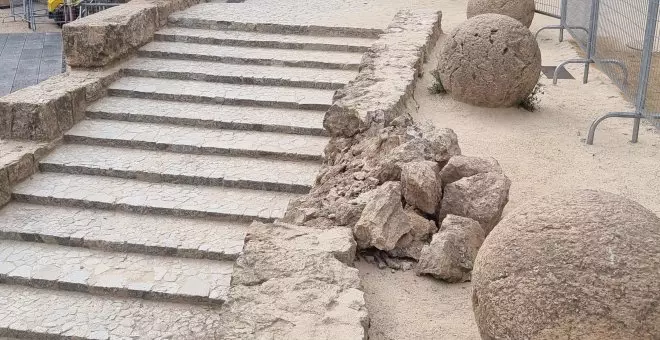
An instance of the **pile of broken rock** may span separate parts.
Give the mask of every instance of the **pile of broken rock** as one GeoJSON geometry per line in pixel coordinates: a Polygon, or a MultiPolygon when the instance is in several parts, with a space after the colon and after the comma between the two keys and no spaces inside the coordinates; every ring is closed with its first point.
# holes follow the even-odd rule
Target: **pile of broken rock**
{"type": "Polygon", "coordinates": [[[418,261],[416,268],[417,274],[427,274],[449,282],[469,281],[473,261],[482,242],[498,221],[508,200],[510,182],[495,159],[462,156],[456,135],[451,129],[437,129],[431,125],[415,123],[405,120],[380,129],[370,129],[351,137],[334,137],[326,148],[326,162],[311,193],[293,202],[288,209],[284,222],[320,228],[339,226],[351,227],[360,250],[376,250],[385,257],[402,258],[418,261]]]}

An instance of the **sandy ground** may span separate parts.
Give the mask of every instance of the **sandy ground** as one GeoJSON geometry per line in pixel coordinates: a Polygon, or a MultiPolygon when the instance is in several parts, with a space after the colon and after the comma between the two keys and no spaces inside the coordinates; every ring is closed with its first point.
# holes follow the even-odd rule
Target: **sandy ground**
{"type": "MultiPolygon", "coordinates": [[[[19,20],[15,20],[14,18],[10,17],[10,9],[8,8],[6,9],[0,9],[0,34],[7,33],[30,33],[35,32],[28,28],[28,24],[19,20]]],[[[61,30],[52,21],[46,17],[41,17],[36,19],[37,23],[37,28],[36,32],[58,32],[61,30]]],[[[34,6],[41,6],[38,8],[45,8],[42,4],[37,4],[34,6]]]]}
{"type": "MultiPolygon", "coordinates": [[[[589,84],[581,84],[583,66],[577,65],[567,67],[577,80],[561,80],[557,86],[552,86],[552,81],[542,76],[541,81],[544,85],[539,111],[533,113],[518,109],[484,109],[453,101],[449,96],[430,95],[427,89],[433,79],[427,74],[438,62],[434,55],[425,66],[427,76],[421,80],[415,94],[420,110],[413,116],[417,121],[429,120],[439,127],[450,127],[457,132],[463,153],[467,155],[496,157],[513,183],[510,199],[505,214],[529,199],[556,191],[578,189],[598,189],[617,193],[637,201],[660,215],[660,134],[649,124],[642,124],[639,144],[629,143],[632,127],[632,120],[614,119],[604,121],[597,132],[594,146],[584,144],[589,125],[596,117],[610,111],[629,110],[631,106],[606,76],[592,68],[589,84]]],[[[369,264],[361,262],[356,265],[360,270],[371,318],[370,339],[380,340],[401,339],[449,339],[464,340],[479,339],[470,304],[471,287],[469,283],[450,285],[427,278],[417,277],[411,272],[392,273],[388,270],[380,270],[369,264]]],[[[558,43],[556,30],[540,34],[539,44],[543,54],[543,65],[555,65],[564,60],[576,57],[577,53],[570,42],[558,43]]],[[[446,33],[465,19],[465,0],[442,0],[435,2],[443,13],[443,28],[446,33]]],[[[546,24],[554,24],[554,19],[537,15],[532,27],[532,32],[546,24]]],[[[425,7],[434,4],[430,1],[420,4],[425,7]]]]}

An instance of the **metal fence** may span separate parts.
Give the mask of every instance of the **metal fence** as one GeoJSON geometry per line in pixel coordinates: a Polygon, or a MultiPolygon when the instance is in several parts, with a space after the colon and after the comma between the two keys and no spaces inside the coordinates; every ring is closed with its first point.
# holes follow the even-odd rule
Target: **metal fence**
{"type": "Polygon", "coordinates": [[[538,13],[557,18],[560,18],[561,14],[560,10],[561,8],[560,4],[562,0],[535,0],[536,10],[538,13]]]}
{"type": "MultiPolygon", "coordinates": [[[[573,38],[584,54],[582,58],[568,60],[557,66],[557,73],[565,64],[572,63],[584,64],[583,82],[587,83],[590,65],[595,63],[598,68],[610,77],[615,84],[619,87],[626,98],[635,104],[635,112],[611,112],[597,119],[590,128],[587,143],[592,145],[596,128],[602,120],[613,117],[634,119],[632,142],[637,142],[641,118],[645,118],[660,128],[660,62],[660,25],[658,25],[658,12],[660,0],[559,0],[560,25],[545,26],[539,31],[547,29],[560,29],[560,36],[565,29],[573,38]]],[[[542,10],[551,3],[556,4],[555,0],[535,0],[542,10]]],[[[557,83],[556,75],[552,82],[557,83]]]]}
{"type": "Polygon", "coordinates": [[[84,17],[101,11],[105,9],[119,5],[126,1],[120,0],[64,0],[62,4],[56,8],[54,12],[49,14],[44,4],[38,3],[34,0],[10,0],[10,12],[9,17],[15,20],[25,21],[31,30],[37,30],[37,25],[51,22],[59,25],[59,26],[72,21],[80,17],[84,17]]]}

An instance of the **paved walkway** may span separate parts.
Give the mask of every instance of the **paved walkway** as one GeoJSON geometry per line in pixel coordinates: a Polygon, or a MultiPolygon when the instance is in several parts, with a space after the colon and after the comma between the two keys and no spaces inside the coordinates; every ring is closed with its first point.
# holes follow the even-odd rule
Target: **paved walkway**
{"type": "MultiPolygon", "coordinates": [[[[252,220],[269,221],[282,217],[289,201],[311,190],[328,139],[322,125],[325,110],[331,105],[334,92],[356,76],[362,54],[374,41],[371,29],[316,26],[310,35],[294,23],[262,24],[259,20],[241,21],[219,17],[208,18],[193,7],[170,18],[170,26],[161,31],[124,66],[124,76],[109,87],[108,96],[87,107],[87,118],[65,134],[64,143],[39,163],[41,172],[13,188],[13,201],[0,210],[0,320],[0,337],[105,339],[126,338],[213,339],[220,328],[221,306],[227,296],[234,262],[242,248],[247,227],[252,220]],[[228,21],[234,30],[222,29],[228,21]]],[[[46,34],[42,44],[30,41],[31,55],[47,55],[46,34]]],[[[202,4],[203,12],[224,13],[230,4],[202,4]]],[[[21,66],[24,59],[20,55],[12,58],[21,66]]]]}
{"type": "Polygon", "coordinates": [[[34,85],[46,79],[63,71],[62,46],[62,38],[60,33],[9,33],[0,35],[0,97],[23,88],[34,85]]]}

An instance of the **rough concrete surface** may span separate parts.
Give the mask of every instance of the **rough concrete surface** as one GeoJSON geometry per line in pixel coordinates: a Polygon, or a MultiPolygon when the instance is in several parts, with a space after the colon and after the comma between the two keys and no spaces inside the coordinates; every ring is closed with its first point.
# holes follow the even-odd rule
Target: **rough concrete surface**
{"type": "Polygon", "coordinates": [[[481,14],[492,13],[500,14],[509,16],[519,21],[527,27],[530,27],[535,15],[535,0],[469,0],[467,6],[467,17],[470,18],[481,14]]]}

